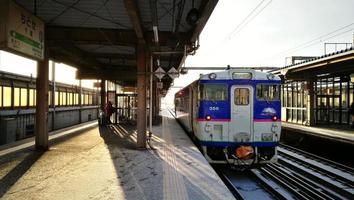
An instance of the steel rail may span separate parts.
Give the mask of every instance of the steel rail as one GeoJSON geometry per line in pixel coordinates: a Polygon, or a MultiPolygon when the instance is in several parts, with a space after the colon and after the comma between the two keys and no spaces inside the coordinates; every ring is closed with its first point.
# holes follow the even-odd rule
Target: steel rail
{"type": "Polygon", "coordinates": [[[273,168],[277,168],[281,173],[286,174],[293,179],[291,180],[294,181],[298,184],[301,185],[302,188],[306,188],[306,191],[309,191],[316,195],[313,197],[317,199],[319,198],[328,199],[336,199],[340,200],[344,199],[344,197],[335,192],[330,188],[326,187],[307,177],[297,172],[282,166],[274,165],[274,164],[269,167],[273,168]]]}
{"type": "Polygon", "coordinates": [[[230,190],[234,196],[235,196],[237,200],[243,200],[245,199],[233,184],[232,182],[224,173],[220,172],[221,173],[218,173],[220,177],[224,182],[230,190]]]}
{"type": "Polygon", "coordinates": [[[333,194],[331,195],[336,196],[340,198],[338,199],[343,199],[345,197],[349,199],[353,199],[354,197],[354,189],[349,189],[351,188],[350,186],[346,186],[342,183],[337,181],[337,180],[332,179],[332,177],[327,177],[325,173],[320,173],[311,169],[308,168],[308,166],[304,166],[298,163],[295,163],[280,156],[279,156],[278,160],[280,164],[281,164],[287,168],[287,170],[290,170],[297,171],[295,172],[301,174],[302,177],[310,179],[316,183],[321,185],[326,188],[327,192],[328,193],[333,194]],[[339,197],[340,195],[342,198],[339,197]]]}
{"type": "Polygon", "coordinates": [[[317,199],[321,199],[325,200],[329,199],[333,199],[333,198],[322,191],[321,191],[315,186],[300,178],[294,174],[291,173],[278,166],[274,165],[267,165],[267,169],[268,168],[274,172],[275,172],[280,176],[297,188],[301,190],[301,192],[312,198],[317,199]]]}
{"type": "Polygon", "coordinates": [[[250,171],[254,177],[256,177],[259,182],[260,180],[261,185],[273,196],[277,199],[282,200],[288,200],[293,199],[295,198],[291,196],[285,192],[275,184],[269,180],[261,174],[260,170],[256,169],[251,169],[250,171]]]}
{"type": "Polygon", "coordinates": [[[323,160],[320,162],[315,160],[309,156],[302,155],[297,153],[293,151],[280,148],[278,148],[278,151],[279,155],[283,156],[288,159],[293,160],[299,163],[303,163],[319,171],[321,171],[328,176],[332,176],[332,177],[337,179],[344,183],[348,184],[349,186],[354,187],[354,177],[350,172],[348,173],[345,169],[341,169],[335,165],[331,164],[332,163],[327,163],[323,160]],[[291,151],[292,153],[287,152],[287,151],[291,151]],[[301,156],[303,157],[305,158],[301,158],[301,156]]]}
{"type": "Polygon", "coordinates": [[[354,175],[354,168],[350,167],[340,163],[327,159],[305,151],[300,149],[298,149],[294,147],[280,143],[282,144],[278,145],[282,148],[286,149],[290,151],[292,151],[298,154],[302,154],[307,157],[314,158],[319,161],[327,163],[337,167],[338,168],[343,171],[345,171],[353,175],[354,175]]]}
{"type": "Polygon", "coordinates": [[[278,184],[291,193],[297,198],[302,199],[311,199],[310,197],[305,194],[301,193],[298,189],[291,184],[290,184],[284,180],[280,177],[270,171],[268,170],[270,169],[262,168],[260,170],[262,174],[264,174],[269,178],[270,178],[278,183],[278,184]]]}

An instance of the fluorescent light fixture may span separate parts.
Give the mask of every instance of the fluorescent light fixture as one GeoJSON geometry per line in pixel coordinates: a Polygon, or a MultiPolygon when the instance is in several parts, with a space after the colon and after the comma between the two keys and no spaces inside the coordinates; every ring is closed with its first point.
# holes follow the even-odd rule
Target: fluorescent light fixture
{"type": "Polygon", "coordinates": [[[159,40],[158,39],[158,27],[157,26],[153,26],[154,39],[157,44],[159,40]]]}

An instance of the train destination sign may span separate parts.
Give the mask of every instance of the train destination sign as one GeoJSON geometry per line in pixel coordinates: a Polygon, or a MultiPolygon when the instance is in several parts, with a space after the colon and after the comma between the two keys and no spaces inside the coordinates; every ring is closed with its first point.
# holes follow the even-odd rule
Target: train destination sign
{"type": "Polygon", "coordinates": [[[19,53],[37,60],[44,60],[44,22],[40,19],[32,14],[30,12],[19,6],[10,0],[0,0],[0,49],[11,51],[15,53],[19,53]]]}

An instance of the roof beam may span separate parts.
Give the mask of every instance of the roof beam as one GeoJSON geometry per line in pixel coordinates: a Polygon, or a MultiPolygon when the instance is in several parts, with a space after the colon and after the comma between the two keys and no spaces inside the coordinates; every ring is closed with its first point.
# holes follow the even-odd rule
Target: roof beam
{"type": "Polygon", "coordinates": [[[46,36],[48,41],[59,42],[59,43],[66,42],[74,42],[77,44],[97,44],[110,45],[133,46],[137,41],[133,31],[121,29],[113,29],[91,28],[75,27],[53,26],[48,26],[46,29],[46,36]]]}
{"type": "Polygon", "coordinates": [[[82,79],[105,79],[109,80],[126,81],[136,81],[137,76],[136,75],[136,70],[133,70],[134,68],[131,70],[123,70],[119,69],[115,70],[110,69],[108,70],[105,69],[99,70],[81,69],[77,71],[77,78],[82,79]]]}
{"type": "Polygon", "coordinates": [[[141,26],[141,22],[139,14],[134,0],[124,0],[124,4],[128,15],[132,24],[137,37],[139,41],[145,43],[145,41],[143,31],[141,26]]]}
{"type": "Polygon", "coordinates": [[[89,57],[98,58],[115,59],[121,59],[130,60],[134,60],[136,59],[136,55],[134,54],[127,54],[111,53],[99,53],[87,52],[86,51],[85,56],[89,57]]]}
{"type": "Polygon", "coordinates": [[[79,65],[76,67],[89,66],[90,66],[97,69],[102,66],[102,63],[101,63],[94,58],[85,56],[85,52],[73,44],[68,43],[64,43],[59,46],[58,45],[54,48],[50,48],[50,51],[49,56],[52,57],[60,55],[68,58],[69,56],[70,58],[70,60],[73,61],[79,65]]]}
{"type": "MultiPolygon", "coordinates": [[[[52,26],[48,26],[46,29],[46,36],[48,41],[54,46],[59,45],[64,43],[87,44],[109,45],[132,46],[136,47],[137,39],[134,31],[130,30],[120,29],[111,29],[76,27],[52,26]]],[[[169,40],[172,36],[172,32],[159,31],[159,42],[161,46],[168,45],[169,40]]],[[[179,37],[181,41],[186,41],[188,37],[186,33],[180,33],[179,37]]],[[[143,32],[147,38],[153,38],[153,33],[154,32],[150,31],[143,32]]],[[[151,40],[151,41],[147,40],[146,43],[152,43],[155,41],[151,40]]]]}

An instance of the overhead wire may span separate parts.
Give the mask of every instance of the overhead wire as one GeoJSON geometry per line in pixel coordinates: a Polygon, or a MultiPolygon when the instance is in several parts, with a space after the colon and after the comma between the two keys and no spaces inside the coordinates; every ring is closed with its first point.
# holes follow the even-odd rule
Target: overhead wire
{"type": "Polygon", "coordinates": [[[257,4],[255,8],[237,25],[229,35],[228,38],[230,39],[244,28],[248,24],[258,15],[270,4],[272,0],[268,1],[268,3],[254,15],[253,15],[257,10],[266,0],[262,0],[259,4],[257,4]],[[248,20],[249,19],[251,20],[248,20]]]}
{"type": "Polygon", "coordinates": [[[337,34],[335,35],[331,35],[337,32],[345,29],[353,25],[354,25],[354,22],[347,25],[341,27],[335,30],[325,34],[319,36],[306,42],[300,44],[295,47],[291,48],[276,54],[270,57],[271,58],[272,58],[289,53],[292,53],[308,47],[312,46],[321,42],[324,40],[332,39],[333,38],[339,36],[348,32],[354,30],[354,28],[353,28],[337,34]],[[327,36],[331,36],[329,37],[327,39],[327,36]]]}

